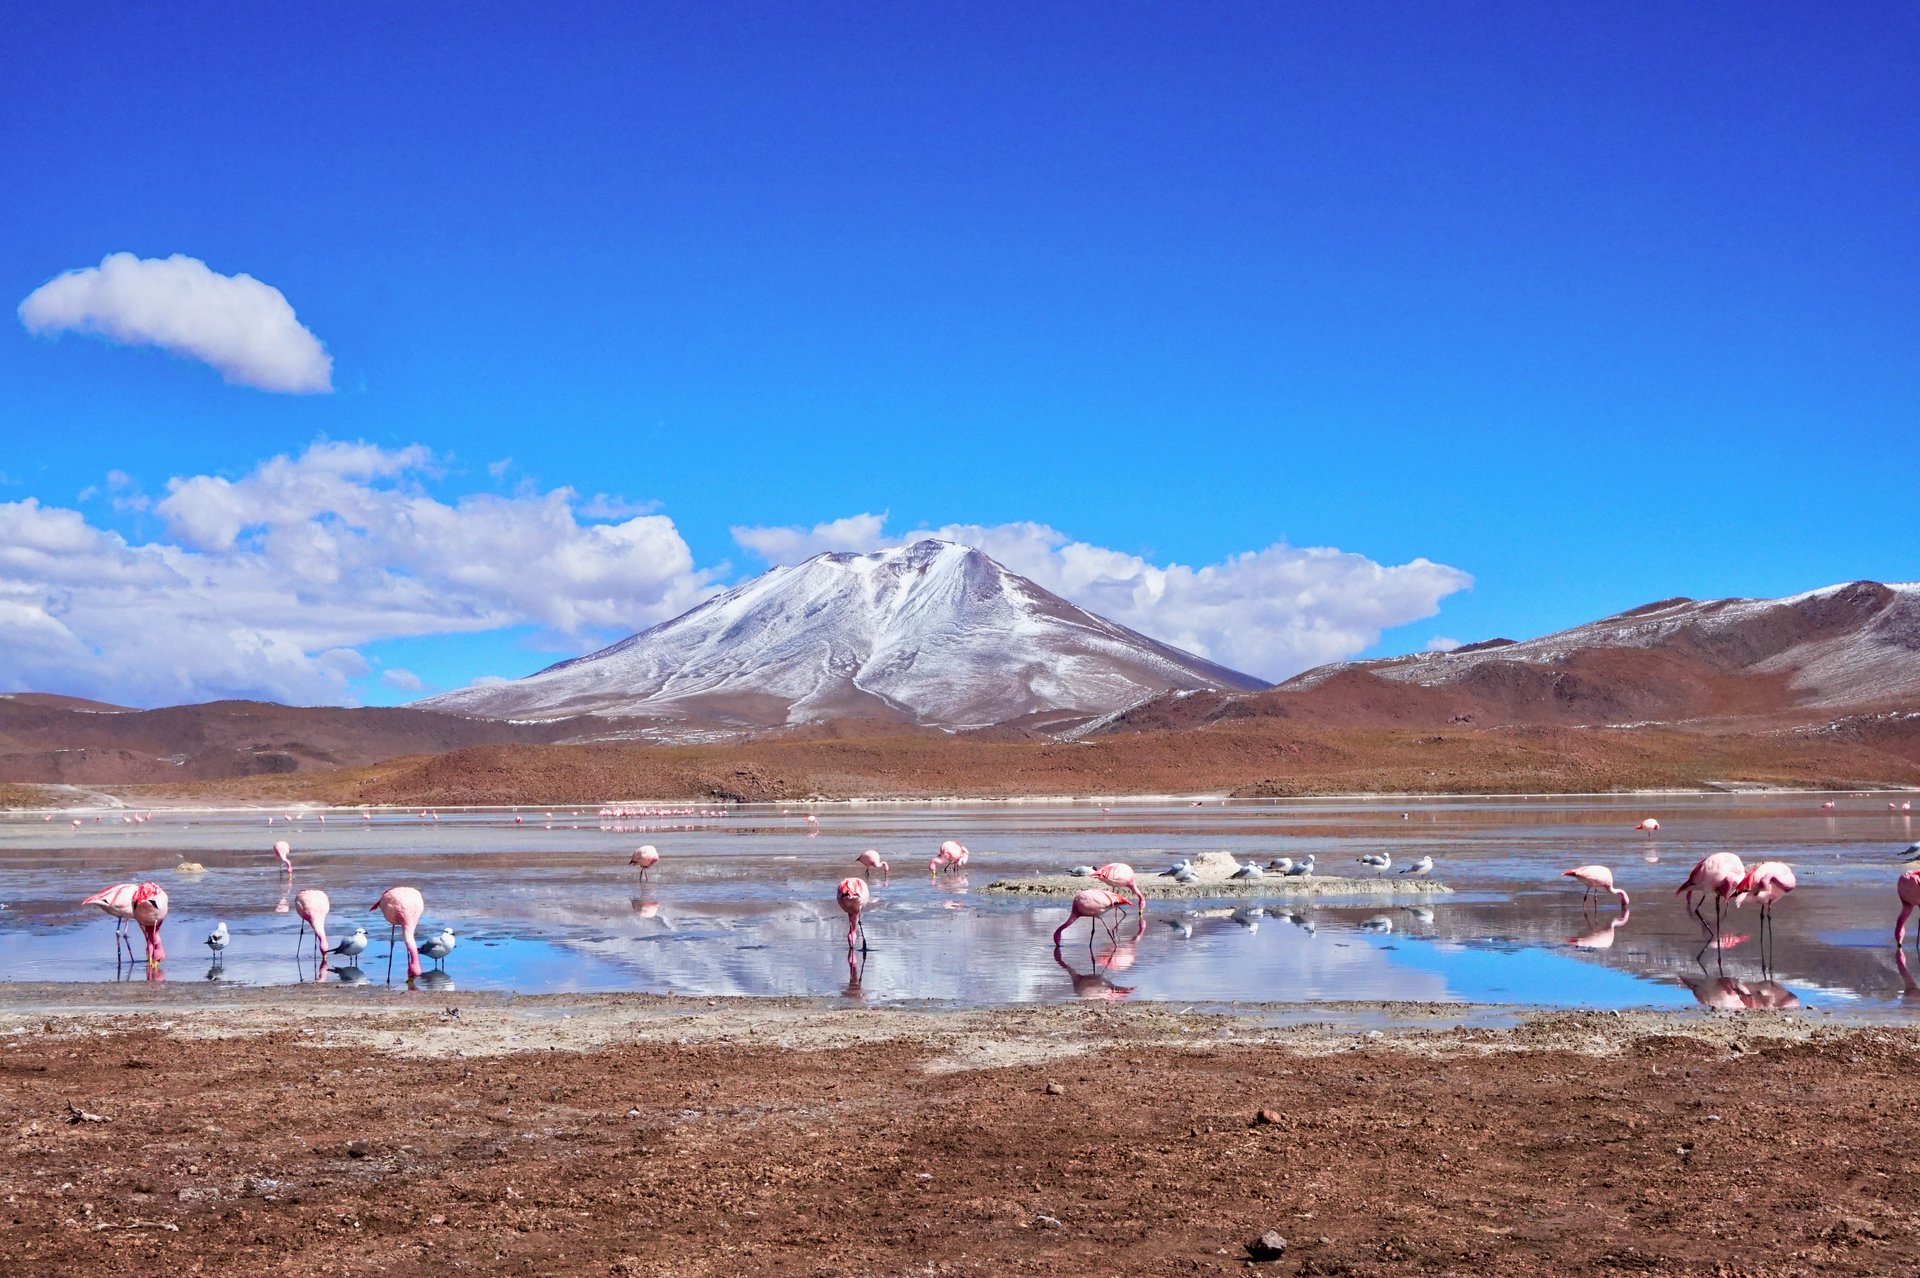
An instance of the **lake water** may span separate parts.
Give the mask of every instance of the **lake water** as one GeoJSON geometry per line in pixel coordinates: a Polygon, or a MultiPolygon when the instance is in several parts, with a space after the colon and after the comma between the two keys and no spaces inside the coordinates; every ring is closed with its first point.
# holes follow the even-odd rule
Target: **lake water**
{"type": "Polygon", "coordinates": [[[1903,1015],[1916,987],[1897,969],[1891,941],[1899,852],[1919,836],[1913,814],[1887,810],[1913,795],[1844,796],[1826,813],[1818,795],[1591,798],[1156,802],[742,806],[718,815],[607,821],[591,810],[441,811],[438,817],[334,810],[266,823],[266,812],[157,812],[145,823],[14,814],[0,820],[0,979],[15,981],[213,980],[270,985],[316,979],[313,964],[294,960],[300,920],[286,909],[291,890],[320,887],[331,895],[335,938],[364,923],[376,941],[345,979],[387,984],[386,924],[365,910],[387,886],[418,886],[428,905],[421,935],[451,925],[460,943],[430,985],[529,992],[633,990],[698,995],[800,995],[987,1006],[1096,997],[1179,1002],[1399,1000],[1554,1007],[1827,1006],[1903,1015]],[[1089,942],[1080,923],[1056,956],[1051,939],[1067,903],[981,892],[990,880],[1124,859],[1144,873],[1198,852],[1223,850],[1244,858],[1315,853],[1322,873],[1353,874],[1362,852],[1391,851],[1397,863],[1428,853],[1454,894],[1416,901],[1150,901],[1147,917],[1089,942]],[[1778,907],[1777,933],[1764,956],[1754,909],[1733,912],[1716,949],[1672,894],[1696,859],[1718,850],[1792,863],[1802,886],[1778,907]],[[158,971],[114,962],[111,920],[76,902],[112,882],[152,879],[169,890],[168,961],[158,971]],[[893,863],[867,917],[870,953],[850,962],[833,888],[869,846],[893,863]],[[1563,869],[1592,862],[1610,865],[1635,904],[1624,926],[1612,904],[1589,912],[1563,869]],[[949,837],[971,848],[967,872],[930,876],[927,859],[949,837]],[[663,861],[644,881],[626,859],[641,842],[657,845],[663,861]],[[217,967],[200,940],[221,919],[234,939],[217,967]],[[292,887],[269,849],[281,837],[294,845],[292,887]],[[1657,835],[1631,829],[1645,815],[1661,820],[1657,835]]]}

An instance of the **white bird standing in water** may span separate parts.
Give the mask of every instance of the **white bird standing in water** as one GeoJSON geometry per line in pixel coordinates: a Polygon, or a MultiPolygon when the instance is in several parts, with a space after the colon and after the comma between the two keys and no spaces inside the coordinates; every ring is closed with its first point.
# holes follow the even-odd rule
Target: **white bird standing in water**
{"type": "Polygon", "coordinates": [[[1432,871],[1434,863],[1433,858],[1429,855],[1424,855],[1399,872],[1404,875],[1425,875],[1432,871]]]}
{"type": "Polygon", "coordinates": [[[327,953],[350,960],[365,951],[369,942],[365,927],[358,927],[352,935],[343,939],[327,953]]]}
{"type": "Polygon", "coordinates": [[[207,937],[204,943],[212,950],[216,960],[222,957],[224,951],[230,943],[230,936],[227,924],[222,920],[207,937]]]}
{"type": "Polygon", "coordinates": [[[455,934],[451,928],[445,928],[437,935],[421,943],[418,948],[421,955],[432,960],[438,965],[443,965],[445,959],[457,945],[455,934]]]}
{"type": "Polygon", "coordinates": [[[1382,853],[1380,854],[1366,854],[1357,858],[1358,862],[1364,865],[1384,871],[1391,867],[1391,853],[1382,853]]]}

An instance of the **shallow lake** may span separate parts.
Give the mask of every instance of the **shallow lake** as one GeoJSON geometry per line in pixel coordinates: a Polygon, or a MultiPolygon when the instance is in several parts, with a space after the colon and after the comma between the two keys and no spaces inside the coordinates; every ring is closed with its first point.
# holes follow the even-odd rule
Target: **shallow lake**
{"type": "Polygon", "coordinates": [[[990,1006],[1096,997],[1180,1002],[1398,1000],[1553,1007],[1830,1006],[1900,1015],[1920,994],[1897,967],[1891,942],[1899,852],[1920,835],[1901,795],[1840,796],[1829,813],[1816,795],[1160,802],[1057,802],[743,806],[702,815],[609,819],[590,809],[399,812],[274,813],[156,811],[143,823],[113,813],[0,816],[0,979],[15,981],[212,980],[273,985],[317,979],[314,963],[294,959],[301,923],[287,908],[291,891],[320,887],[332,897],[335,939],[364,924],[375,941],[343,979],[387,984],[387,925],[366,909],[387,886],[413,884],[427,900],[421,935],[451,925],[459,946],[425,985],[532,992],[633,990],[698,995],[844,995],[868,1000],[990,1006]],[[1456,890],[1430,899],[1150,901],[1145,920],[1129,917],[1112,936],[1077,923],[1057,955],[1051,939],[1068,903],[983,892],[989,881],[1123,859],[1145,873],[1208,850],[1261,859],[1314,853],[1322,873],[1356,874],[1361,853],[1435,857],[1435,876],[1456,890]],[[1718,850],[1792,863],[1802,886],[1782,903],[1769,947],[1752,908],[1731,912],[1716,948],[1672,894],[1696,859],[1718,850]],[[170,892],[165,965],[115,964],[112,921],[78,901],[112,882],[152,879],[170,892]],[[870,953],[850,960],[833,888],[870,846],[893,864],[867,916],[870,953]],[[1589,911],[1563,868],[1606,863],[1635,901],[1625,924],[1611,902],[1589,911]],[[949,837],[972,850],[968,871],[931,876],[927,859],[949,837]],[[658,846],[663,860],[645,879],[625,862],[641,842],[658,846]],[[200,940],[223,919],[234,939],[218,965],[200,940]],[[289,880],[269,850],[285,837],[298,869],[289,880]],[[1632,829],[1644,815],[1661,820],[1657,835],[1632,829]]]}

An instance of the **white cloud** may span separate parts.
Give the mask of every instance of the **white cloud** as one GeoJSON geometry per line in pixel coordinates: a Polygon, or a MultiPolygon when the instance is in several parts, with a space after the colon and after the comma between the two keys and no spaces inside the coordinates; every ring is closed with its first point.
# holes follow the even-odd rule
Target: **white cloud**
{"type": "Polygon", "coordinates": [[[157,346],[215,367],[228,382],[276,392],[313,393],[330,391],[332,362],[318,338],[301,324],[281,291],[247,274],[222,275],[197,259],[178,254],[164,259],[143,259],[124,252],[109,254],[99,265],[66,272],[33,291],[17,308],[23,324],[35,334],[81,331],[124,344],[157,346]]]}
{"type": "MultiPolygon", "coordinates": [[[[671,518],[613,496],[584,499],[570,488],[443,496],[434,491],[447,481],[429,450],[321,441],[297,456],[275,456],[236,478],[196,473],[171,479],[143,517],[163,530],[155,540],[137,543],[73,510],[26,500],[0,503],[0,682],[12,689],[60,691],[138,705],[244,696],[300,703],[338,703],[373,669],[362,649],[379,640],[532,627],[574,653],[682,613],[714,592],[725,565],[699,567],[671,518]]],[[[1199,567],[1159,562],[1074,540],[1042,523],[921,530],[976,546],[1055,592],[1141,632],[1270,679],[1361,652],[1389,628],[1433,614],[1442,598],[1471,584],[1466,573],[1422,559],[1391,567],[1336,549],[1275,546],[1199,567]]],[[[736,528],[739,544],[780,563],[823,550],[862,551],[906,539],[887,535],[884,514],[861,514],[807,528],[736,528]]],[[[100,487],[126,511],[141,489],[135,478],[115,472],[100,487]]],[[[390,667],[378,676],[389,689],[420,691],[415,673],[390,667]]]]}
{"type": "Polygon", "coordinates": [[[1424,650],[1429,653],[1444,653],[1453,651],[1463,645],[1461,640],[1442,635],[1435,635],[1427,641],[1424,650]]]}
{"type": "Polygon", "coordinates": [[[381,639],[535,626],[568,635],[582,648],[677,615],[714,591],[713,572],[699,569],[670,518],[653,514],[606,525],[581,523],[572,490],[440,499],[427,490],[435,472],[426,449],[321,443],[297,457],[275,457],[236,480],[202,474],[174,479],[154,508],[167,537],[140,545],[90,523],[80,512],[26,501],[0,503],[0,653],[5,653],[5,683],[17,688],[64,691],[141,704],[249,695],[305,703],[339,702],[370,668],[358,648],[381,639]]]}
{"type": "Polygon", "coordinates": [[[777,526],[767,527],[735,526],[729,530],[735,541],[770,564],[790,564],[827,552],[867,552],[888,543],[883,529],[887,515],[868,513],[817,524],[810,529],[777,526]]]}
{"type": "Polygon", "coordinates": [[[1151,637],[1261,677],[1278,680],[1322,663],[1352,657],[1377,643],[1383,631],[1436,613],[1441,598],[1473,584],[1468,573],[1421,558],[1392,567],[1334,548],[1298,548],[1280,544],[1196,568],[1178,564],[1156,565],[1141,557],[1080,542],[1044,524],[1026,522],[987,526],[956,524],[893,537],[884,532],[884,516],[863,514],[812,528],[737,528],[733,535],[741,545],[773,563],[794,562],[825,549],[869,550],[929,535],[973,546],[1056,594],[1151,637]]]}

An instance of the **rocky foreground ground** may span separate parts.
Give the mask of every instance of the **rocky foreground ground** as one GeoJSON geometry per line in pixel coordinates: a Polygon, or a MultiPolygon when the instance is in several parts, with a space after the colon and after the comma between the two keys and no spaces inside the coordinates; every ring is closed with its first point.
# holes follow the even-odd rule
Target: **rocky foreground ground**
{"type": "Polygon", "coordinates": [[[1302,1021],[1325,1010],[1250,1009],[1231,1019],[1139,1005],[934,1013],[783,1001],[419,996],[316,992],[13,988],[0,1001],[0,1257],[18,1274],[1088,1274],[1898,1274],[1920,1265],[1920,1096],[1912,1088],[1920,1035],[1805,1016],[1577,1015],[1455,1026],[1458,1009],[1347,1009],[1337,1024],[1302,1021]],[[1252,1261],[1247,1245],[1267,1233],[1286,1241],[1276,1260],[1252,1261]]]}

